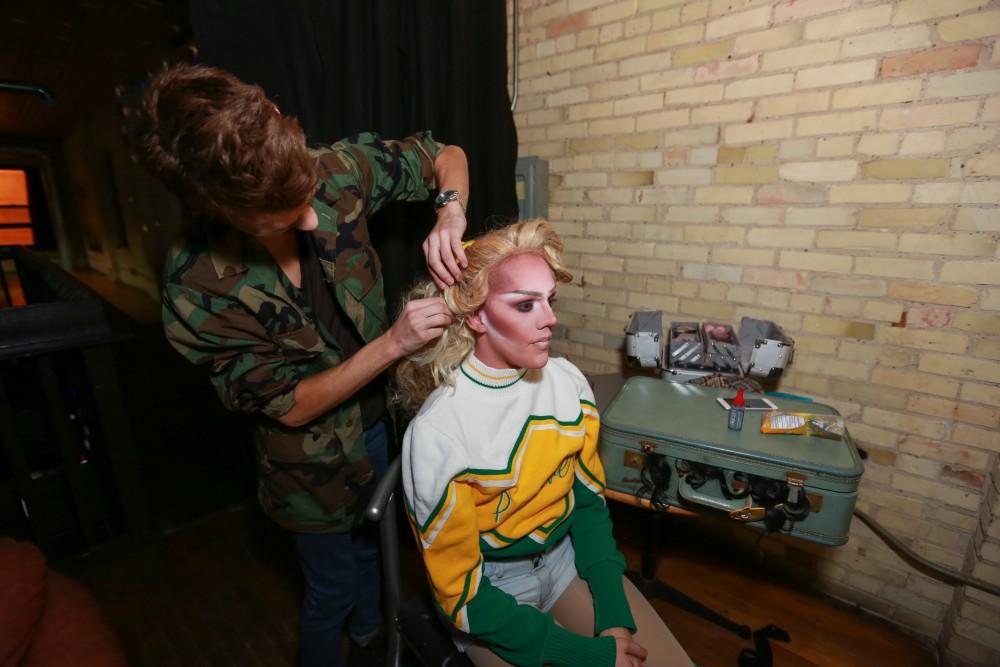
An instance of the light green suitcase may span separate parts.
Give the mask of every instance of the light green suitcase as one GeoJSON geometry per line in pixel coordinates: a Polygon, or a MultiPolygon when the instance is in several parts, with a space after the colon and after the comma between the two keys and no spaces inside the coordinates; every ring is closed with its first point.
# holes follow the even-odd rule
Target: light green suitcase
{"type": "MultiPolygon", "coordinates": [[[[864,469],[856,446],[847,432],[839,440],[797,435],[760,434],[761,412],[747,410],[741,431],[728,430],[727,413],[717,401],[718,397],[732,398],[736,391],[676,383],[649,377],[635,377],[628,380],[602,415],[600,451],[609,488],[687,509],[710,509],[725,512],[735,520],[822,544],[843,545],[847,540],[860,479],[864,469]]],[[[768,397],[782,410],[836,415],[834,408],[818,403],[768,397]]]]}

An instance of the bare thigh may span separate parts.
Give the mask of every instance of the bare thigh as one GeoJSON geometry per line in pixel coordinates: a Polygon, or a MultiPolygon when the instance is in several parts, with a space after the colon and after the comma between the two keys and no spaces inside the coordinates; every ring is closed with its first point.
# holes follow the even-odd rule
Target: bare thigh
{"type": "MultiPolygon", "coordinates": [[[[691,667],[693,663],[647,599],[642,595],[628,579],[623,577],[623,583],[627,599],[637,627],[634,639],[648,651],[648,656],[645,667],[691,667]]],[[[595,619],[593,601],[588,585],[577,576],[559,598],[550,612],[558,623],[569,630],[585,636],[593,636],[595,619]]],[[[476,667],[512,667],[508,663],[484,646],[477,645],[467,648],[467,655],[476,667]]]]}
{"type": "MultiPolygon", "coordinates": [[[[633,639],[648,651],[648,656],[644,664],[648,667],[688,667],[692,665],[691,660],[650,603],[627,578],[623,578],[624,589],[637,629],[633,639]]],[[[550,611],[557,622],[568,629],[586,636],[593,636],[595,622],[593,600],[588,585],[578,576],[569,586],[550,611]]]]}

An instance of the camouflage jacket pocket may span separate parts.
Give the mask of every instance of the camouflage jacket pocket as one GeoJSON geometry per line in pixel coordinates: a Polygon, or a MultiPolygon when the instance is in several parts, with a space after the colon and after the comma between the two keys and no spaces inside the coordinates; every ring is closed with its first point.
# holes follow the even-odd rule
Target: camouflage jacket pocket
{"type": "Polygon", "coordinates": [[[313,358],[324,351],[326,345],[316,328],[310,325],[306,325],[283,334],[271,336],[274,343],[283,353],[286,359],[295,360],[313,358]]]}

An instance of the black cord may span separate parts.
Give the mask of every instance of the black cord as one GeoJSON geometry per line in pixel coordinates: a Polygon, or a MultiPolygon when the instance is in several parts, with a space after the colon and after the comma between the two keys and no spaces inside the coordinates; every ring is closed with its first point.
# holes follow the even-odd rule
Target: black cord
{"type": "Polygon", "coordinates": [[[964,575],[958,572],[932,562],[919,555],[889,533],[887,529],[870,516],[861,510],[855,509],[853,513],[864,522],[874,532],[905,560],[915,562],[921,567],[931,571],[949,580],[949,583],[967,585],[978,589],[996,596],[1000,596],[1000,587],[978,579],[964,575]]]}

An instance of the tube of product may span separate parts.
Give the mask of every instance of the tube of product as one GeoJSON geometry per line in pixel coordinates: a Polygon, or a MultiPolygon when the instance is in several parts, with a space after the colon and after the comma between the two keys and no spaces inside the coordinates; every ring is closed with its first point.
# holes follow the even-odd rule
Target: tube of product
{"type": "Polygon", "coordinates": [[[740,387],[735,397],[730,401],[731,407],[728,414],[728,427],[730,430],[739,431],[742,429],[745,412],[745,406],[744,389],[740,387]]]}

